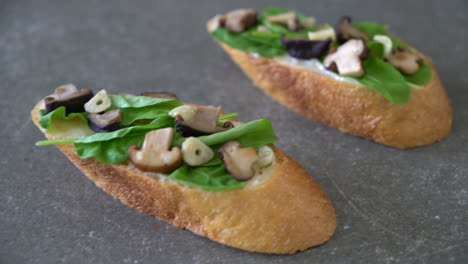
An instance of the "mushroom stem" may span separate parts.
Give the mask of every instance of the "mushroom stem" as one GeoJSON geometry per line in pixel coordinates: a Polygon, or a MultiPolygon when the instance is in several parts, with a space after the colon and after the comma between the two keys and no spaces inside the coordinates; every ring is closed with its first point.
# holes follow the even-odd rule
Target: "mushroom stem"
{"type": "Polygon", "coordinates": [[[348,16],[343,16],[335,27],[336,35],[337,35],[337,39],[339,43],[343,43],[351,39],[360,39],[365,41],[369,41],[369,37],[363,32],[351,24],[352,19],[348,16]]]}
{"type": "Polygon", "coordinates": [[[344,44],[339,47],[336,52],[328,55],[324,60],[324,64],[326,68],[332,71],[338,72],[340,75],[345,76],[360,77],[365,74],[362,64],[361,60],[366,58],[368,55],[368,50],[363,40],[351,39],[344,44]]]}
{"type": "Polygon", "coordinates": [[[251,147],[243,148],[241,143],[238,141],[230,141],[221,147],[218,152],[220,156],[223,161],[227,171],[236,179],[241,181],[245,181],[251,179],[255,175],[256,171],[256,165],[259,158],[257,153],[255,149],[251,147]]]}
{"type": "Polygon", "coordinates": [[[149,132],[145,135],[145,139],[143,144],[141,150],[138,150],[136,145],[131,145],[128,151],[130,161],[138,168],[144,171],[147,171],[161,173],[169,173],[182,165],[183,157],[180,148],[176,147],[170,148],[172,143],[173,133],[174,133],[173,128],[169,127],[169,128],[160,129],[149,132]]]}
{"type": "Polygon", "coordinates": [[[282,14],[267,17],[266,20],[267,22],[277,24],[281,24],[287,26],[288,29],[295,32],[299,30],[301,27],[297,14],[294,12],[290,12],[282,14]]]}

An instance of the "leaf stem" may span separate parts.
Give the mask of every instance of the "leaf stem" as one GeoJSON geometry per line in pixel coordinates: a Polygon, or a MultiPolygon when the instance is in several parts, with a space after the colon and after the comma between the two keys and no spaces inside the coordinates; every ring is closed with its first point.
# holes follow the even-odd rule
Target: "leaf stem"
{"type": "Polygon", "coordinates": [[[58,139],[54,140],[47,140],[39,141],[34,144],[37,146],[43,146],[59,144],[64,144],[73,143],[78,139],[58,139]]]}

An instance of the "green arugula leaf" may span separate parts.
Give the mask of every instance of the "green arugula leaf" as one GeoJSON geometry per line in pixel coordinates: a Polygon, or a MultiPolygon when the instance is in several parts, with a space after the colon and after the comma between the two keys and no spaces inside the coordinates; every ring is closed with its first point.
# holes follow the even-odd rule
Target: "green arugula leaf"
{"type": "Polygon", "coordinates": [[[266,38],[264,39],[261,37],[250,34],[252,29],[245,32],[240,33],[236,33],[230,32],[226,29],[221,27],[212,32],[212,36],[217,40],[224,43],[233,48],[244,51],[256,53],[264,57],[270,57],[282,55],[286,54],[286,50],[282,46],[279,46],[280,42],[279,38],[270,41],[266,38]]]}
{"type": "Polygon", "coordinates": [[[167,115],[168,111],[160,109],[156,106],[147,106],[149,107],[135,108],[127,108],[121,109],[122,115],[121,123],[119,123],[123,126],[130,126],[135,124],[135,121],[145,119],[154,119],[162,115],[167,115]]]}
{"type": "Polygon", "coordinates": [[[251,30],[247,32],[246,33],[244,37],[252,42],[258,43],[258,45],[266,45],[280,49],[283,49],[283,46],[280,40],[281,33],[275,33],[271,32],[267,33],[263,32],[259,32],[254,30],[251,30]]]}
{"type": "Polygon", "coordinates": [[[183,105],[180,101],[172,99],[159,98],[155,98],[142,96],[130,96],[110,95],[112,103],[112,109],[118,108],[122,111],[122,115],[121,126],[127,126],[132,125],[135,121],[143,119],[153,119],[158,117],[167,113],[174,108],[183,105]]]}
{"type": "Polygon", "coordinates": [[[368,41],[367,44],[368,49],[369,47],[370,52],[370,56],[372,56],[376,58],[383,59],[385,55],[385,50],[384,46],[381,42],[373,41],[368,41]]]}
{"type": "Polygon", "coordinates": [[[424,60],[418,71],[418,72],[415,73],[411,75],[403,75],[405,79],[407,82],[418,86],[423,85],[432,79],[432,69],[424,60]]]}
{"type": "Polygon", "coordinates": [[[362,63],[367,73],[362,77],[358,78],[353,78],[368,87],[375,90],[392,102],[398,104],[404,104],[408,102],[410,98],[410,89],[405,79],[399,71],[389,64],[378,58],[371,56],[362,63]]]}
{"type": "Polygon", "coordinates": [[[41,109],[39,112],[41,118],[40,122],[39,122],[42,127],[48,131],[51,129],[52,125],[53,119],[58,119],[69,120],[75,118],[81,118],[87,125],[88,121],[87,114],[86,112],[82,113],[70,113],[67,117],[66,112],[66,107],[62,106],[46,114],[44,109],[41,109]]]}
{"type": "Polygon", "coordinates": [[[82,158],[88,158],[93,157],[106,164],[117,164],[128,160],[128,147],[134,144],[141,146],[142,144],[146,133],[152,130],[167,127],[172,127],[174,124],[174,119],[167,115],[160,115],[149,124],[147,125],[134,126],[107,133],[97,133],[93,135],[76,140],[74,144],[77,154],[82,158]]]}
{"type": "Polygon", "coordinates": [[[231,114],[227,114],[221,115],[218,117],[217,126],[221,126],[221,127],[223,126],[225,122],[224,120],[236,117],[239,114],[235,113],[229,113],[231,114]]]}
{"type": "Polygon", "coordinates": [[[204,190],[223,190],[237,188],[244,186],[246,182],[237,181],[227,172],[224,165],[220,165],[207,167],[190,167],[185,164],[180,167],[166,177],[200,188],[204,190]]]}
{"type": "Polygon", "coordinates": [[[166,102],[165,106],[168,110],[178,106],[182,104],[180,101],[174,99],[160,98],[156,98],[144,96],[129,96],[113,95],[109,95],[112,103],[112,108],[139,108],[148,106],[153,105],[159,105],[166,102]]]}
{"type": "Polygon", "coordinates": [[[74,142],[79,139],[57,139],[53,140],[47,140],[39,141],[34,144],[37,146],[44,146],[60,144],[65,144],[74,143],[74,142]]]}
{"type": "Polygon", "coordinates": [[[395,51],[399,48],[397,47],[402,47],[406,49],[410,47],[407,44],[400,40],[396,38],[389,36],[391,38],[392,42],[392,51],[395,51]]]}
{"type": "MultiPolygon", "coordinates": [[[[295,12],[294,10],[286,8],[272,7],[266,7],[262,12],[259,18],[260,20],[264,20],[267,17],[282,14],[287,13],[293,11],[295,12]]],[[[296,13],[300,21],[302,21],[306,19],[307,18],[304,14],[296,12],[296,13]]]]}
{"type": "Polygon", "coordinates": [[[219,120],[224,120],[237,117],[238,115],[238,113],[230,113],[228,114],[224,114],[219,116],[218,119],[219,120]]]}
{"type": "Polygon", "coordinates": [[[372,40],[375,35],[387,35],[386,31],[389,27],[385,25],[377,24],[379,23],[369,22],[362,22],[358,23],[353,23],[353,25],[361,31],[367,34],[368,35],[370,40],[372,40]]]}
{"type": "MultiPolygon", "coordinates": [[[[240,141],[244,147],[251,147],[258,148],[263,145],[272,143],[278,140],[275,134],[270,121],[266,119],[261,119],[253,121],[247,123],[233,128],[226,131],[213,134],[206,136],[197,137],[202,141],[209,146],[211,146],[225,143],[229,141],[236,140],[240,141]]],[[[180,138],[173,143],[177,146],[181,146],[185,138],[180,138]]]]}

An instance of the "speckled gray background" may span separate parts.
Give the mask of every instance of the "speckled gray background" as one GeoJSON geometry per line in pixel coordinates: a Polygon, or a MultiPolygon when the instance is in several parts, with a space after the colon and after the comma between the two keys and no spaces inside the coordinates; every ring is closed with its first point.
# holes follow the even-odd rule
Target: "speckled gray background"
{"type": "Polygon", "coordinates": [[[412,43],[433,58],[454,106],[454,127],[449,137],[434,145],[405,151],[393,149],[341,133],[295,114],[271,100],[256,88],[250,82],[204,31],[205,20],[215,14],[237,7],[253,7],[259,9],[282,1],[140,1],[136,0],[88,1],[40,1],[0,0],[0,119],[2,123],[1,135],[0,198],[0,263],[468,263],[467,219],[468,197],[468,110],[466,106],[468,99],[468,3],[463,1],[353,1],[337,0],[315,1],[288,1],[288,6],[316,16],[319,21],[333,23],[343,14],[352,15],[356,21],[372,20],[391,25],[391,32],[412,43]],[[71,82],[85,88],[104,89],[112,93],[163,90],[175,92],[184,100],[202,104],[223,104],[227,112],[237,111],[243,121],[265,117],[270,118],[281,140],[277,145],[304,165],[328,194],[336,209],[338,225],[335,235],[327,244],[290,256],[276,256],[251,253],[224,246],[186,231],[180,230],[129,208],[99,189],[76,169],[55,147],[35,147],[33,143],[44,138],[30,121],[29,112],[35,103],[59,85],[71,82]]]}

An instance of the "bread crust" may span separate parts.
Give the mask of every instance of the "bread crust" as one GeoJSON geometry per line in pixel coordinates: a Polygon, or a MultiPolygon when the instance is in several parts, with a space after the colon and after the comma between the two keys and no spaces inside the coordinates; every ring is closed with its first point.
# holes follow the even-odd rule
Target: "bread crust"
{"type": "Polygon", "coordinates": [[[339,81],[319,73],[282,64],[270,58],[255,56],[247,52],[237,50],[223,43],[218,42],[231,58],[258,87],[275,100],[310,119],[335,128],[343,132],[369,139],[390,146],[402,149],[431,144],[447,136],[451,130],[452,120],[452,109],[446,93],[430,59],[423,54],[418,52],[432,68],[432,79],[420,89],[411,89],[411,100],[402,106],[390,102],[377,92],[367,87],[346,82],[339,81]]]}
{"type": "MultiPolygon", "coordinates": [[[[323,243],[330,239],[336,227],[336,218],[333,206],[327,196],[301,166],[279,149],[273,148],[276,155],[276,162],[261,176],[264,180],[257,184],[248,184],[241,188],[223,191],[206,191],[186,185],[152,174],[144,173],[127,165],[106,165],[92,158],[82,159],[76,155],[72,144],[56,145],[81,171],[99,187],[127,205],[143,213],[154,216],[177,227],[188,229],[195,233],[226,245],[250,251],[281,254],[294,253],[323,243]]],[[[47,138],[52,138],[40,125],[38,112],[43,102],[39,102],[32,112],[32,118],[37,127],[44,133],[47,138]]]]}

